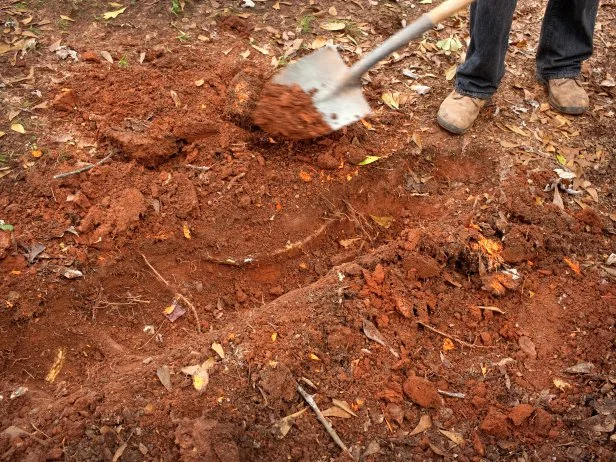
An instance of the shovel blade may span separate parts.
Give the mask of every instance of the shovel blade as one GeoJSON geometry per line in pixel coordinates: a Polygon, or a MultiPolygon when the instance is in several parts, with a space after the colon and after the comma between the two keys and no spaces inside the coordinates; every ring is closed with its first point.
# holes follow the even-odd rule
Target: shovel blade
{"type": "Polygon", "coordinates": [[[371,112],[370,107],[363,94],[360,84],[346,86],[338,91],[334,91],[349,72],[349,69],[333,46],[325,46],[290,65],[285,68],[274,77],[273,83],[290,86],[298,85],[307,93],[312,95],[313,104],[320,113],[324,121],[334,131],[360,120],[371,112]]]}

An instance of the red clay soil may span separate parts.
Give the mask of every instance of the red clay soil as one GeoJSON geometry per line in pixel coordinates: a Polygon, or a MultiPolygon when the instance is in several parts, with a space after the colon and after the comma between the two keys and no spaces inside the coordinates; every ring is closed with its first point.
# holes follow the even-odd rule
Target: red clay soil
{"type": "Polygon", "coordinates": [[[264,88],[254,114],[254,122],[265,131],[274,135],[278,135],[297,140],[315,138],[331,132],[331,128],[324,122],[320,113],[313,105],[311,96],[305,92],[297,85],[290,86],[268,83],[264,88]]]}
{"type": "MultiPolygon", "coordinates": [[[[0,56],[5,81],[24,77],[33,65],[36,80],[6,86],[7,107],[17,111],[26,136],[5,128],[0,163],[0,219],[14,227],[0,232],[0,461],[285,461],[348,460],[296,390],[298,383],[311,394],[357,461],[443,461],[612,461],[614,452],[616,286],[606,258],[616,250],[615,212],[610,191],[616,166],[610,154],[596,164],[602,175],[591,176],[601,198],[563,193],[564,210],[552,203],[555,160],[503,147],[499,124],[510,123],[509,103],[482,115],[470,136],[452,137],[439,130],[432,117],[450,89],[433,87],[434,96],[397,112],[384,108],[367,121],[308,142],[273,139],[251,123],[260,86],[271,77],[270,56],[239,57],[249,41],[228,35],[244,27],[216,26],[223,12],[209,2],[187,2],[186,30],[210,36],[209,40],[179,41],[166,2],[135,2],[113,23],[91,21],[103,11],[91,5],[73,11],[68,30],[43,31],[40,48],[0,56]],[[102,43],[116,60],[63,61],[48,50],[54,32],[81,54],[97,55],[102,43]],[[186,367],[207,365],[207,384],[199,391],[186,367]],[[111,154],[110,160],[89,170],[58,179],[54,175],[76,171],[111,154]],[[371,165],[357,165],[368,155],[380,157],[371,165]],[[167,308],[179,305],[185,313],[176,318],[167,308]],[[42,100],[50,102],[46,109],[33,109],[42,100]],[[145,41],[146,57],[138,62],[145,41]],[[124,55],[129,66],[117,66],[124,55]]],[[[565,120],[583,135],[570,142],[588,143],[583,160],[591,162],[596,142],[606,153],[615,151],[611,119],[590,114],[565,120]]],[[[284,15],[262,13],[263,2],[256,2],[254,38],[264,42],[268,24],[283,29],[284,15]]],[[[520,92],[501,96],[528,110],[528,127],[543,127],[534,117],[555,117],[548,108],[535,111],[520,92]]],[[[69,13],[50,1],[38,10],[13,16],[31,23],[69,13]]],[[[383,90],[374,83],[366,89],[375,108],[383,90]]],[[[402,62],[382,68],[393,80],[401,76],[402,62]]],[[[379,25],[396,3],[387,4],[375,17],[379,25]]],[[[342,16],[355,2],[336,2],[342,16]]],[[[293,19],[307,13],[295,5],[293,19]]],[[[603,58],[612,73],[616,62],[603,58]]]]}

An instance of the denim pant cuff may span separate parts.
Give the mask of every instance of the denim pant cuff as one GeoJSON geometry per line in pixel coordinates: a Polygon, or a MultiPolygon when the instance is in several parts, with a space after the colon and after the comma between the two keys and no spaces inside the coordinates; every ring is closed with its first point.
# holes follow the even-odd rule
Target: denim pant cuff
{"type": "Polygon", "coordinates": [[[537,74],[537,78],[540,82],[545,84],[549,80],[557,79],[561,79],[565,78],[570,79],[578,78],[580,74],[580,69],[575,69],[573,70],[565,70],[553,73],[541,74],[538,70],[537,74]]]}
{"type": "Polygon", "coordinates": [[[458,82],[456,82],[455,87],[456,91],[460,94],[466,96],[479,99],[486,100],[490,99],[493,95],[493,93],[491,92],[485,92],[469,91],[462,88],[458,82]]]}

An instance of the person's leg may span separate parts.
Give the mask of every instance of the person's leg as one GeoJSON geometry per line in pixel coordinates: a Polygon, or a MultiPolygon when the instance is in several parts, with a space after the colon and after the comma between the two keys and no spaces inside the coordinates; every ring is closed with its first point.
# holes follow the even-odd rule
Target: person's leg
{"type": "Polygon", "coordinates": [[[537,70],[538,78],[544,82],[554,79],[575,78],[579,75],[582,62],[590,57],[593,51],[593,35],[599,0],[550,0],[546,9],[537,54],[537,70]]]}
{"type": "Polygon", "coordinates": [[[496,90],[505,72],[505,67],[504,63],[508,45],[508,39],[517,0],[477,0],[470,8],[470,32],[471,40],[465,62],[457,68],[455,90],[442,102],[437,115],[437,121],[440,126],[454,134],[461,134],[467,131],[476,119],[481,109],[496,90]]]}
{"type": "Polygon", "coordinates": [[[489,99],[496,90],[505,72],[504,64],[513,15],[518,0],[478,0],[470,7],[470,35],[471,39],[465,62],[457,69],[456,80],[456,90],[463,95],[484,99],[489,99]]]}

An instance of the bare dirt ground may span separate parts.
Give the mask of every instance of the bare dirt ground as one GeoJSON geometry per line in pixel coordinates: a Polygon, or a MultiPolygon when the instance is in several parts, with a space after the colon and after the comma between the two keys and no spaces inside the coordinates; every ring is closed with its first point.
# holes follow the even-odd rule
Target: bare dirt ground
{"type": "Polygon", "coordinates": [[[467,45],[468,15],[461,12],[368,74],[364,88],[375,112],[362,122],[322,138],[295,142],[271,136],[254,126],[251,115],[261,87],[278,68],[331,41],[350,62],[432,5],[408,1],[255,1],[252,7],[225,1],[1,1],[0,248],[0,461],[237,461],[422,460],[614,461],[616,408],[615,328],[616,222],[614,98],[616,3],[602,1],[595,40],[596,54],[584,67],[582,80],[591,97],[591,111],[580,117],[562,116],[550,110],[544,88],[534,80],[534,55],[544,3],[521,0],[516,14],[503,86],[468,135],[453,138],[440,130],[434,120],[439,103],[451,89],[450,78],[467,45]],[[313,397],[349,451],[341,451],[298,391],[298,385],[313,397]]]}

